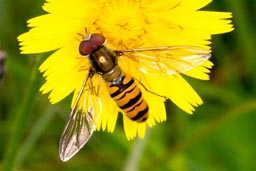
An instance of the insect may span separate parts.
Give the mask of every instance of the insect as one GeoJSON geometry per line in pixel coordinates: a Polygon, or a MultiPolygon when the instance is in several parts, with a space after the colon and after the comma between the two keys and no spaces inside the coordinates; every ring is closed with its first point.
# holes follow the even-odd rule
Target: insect
{"type": "Polygon", "coordinates": [[[0,79],[2,79],[4,77],[6,69],[5,66],[6,55],[5,54],[3,51],[2,52],[0,48],[0,79]]]}
{"type": "Polygon", "coordinates": [[[93,33],[86,36],[81,42],[79,47],[79,51],[81,55],[89,59],[91,65],[88,74],[85,79],[70,113],[70,117],[66,124],[60,140],[59,153],[61,160],[66,161],[72,157],[85,145],[92,135],[95,129],[97,120],[95,117],[100,116],[101,103],[99,96],[99,91],[100,86],[94,86],[92,79],[96,74],[102,76],[107,86],[111,97],[125,114],[134,122],[144,122],[147,120],[149,107],[144,99],[135,79],[128,74],[123,72],[118,63],[118,58],[125,57],[130,58],[138,63],[141,72],[158,75],[162,73],[169,75],[185,72],[201,64],[210,58],[210,52],[199,47],[189,46],[165,46],[145,48],[139,48],[119,50],[113,50],[109,49],[104,45],[105,39],[103,35],[97,33],[93,33]]]}

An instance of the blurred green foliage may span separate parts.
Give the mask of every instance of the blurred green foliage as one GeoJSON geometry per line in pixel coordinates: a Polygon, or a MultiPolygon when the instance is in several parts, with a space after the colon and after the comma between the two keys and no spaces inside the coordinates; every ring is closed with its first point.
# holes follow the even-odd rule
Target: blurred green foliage
{"type": "Polygon", "coordinates": [[[26,21],[31,18],[44,13],[41,9],[44,0],[26,0],[20,1],[0,0],[0,48],[7,53],[6,68],[6,76],[0,80],[0,170],[38,171],[51,170],[69,171],[74,170],[121,170],[128,171],[143,170],[154,171],[158,170],[183,171],[249,171],[256,170],[255,160],[256,148],[256,114],[256,54],[256,31],[256,0],[238,0],[234,1],[224,0],[216,0],[205,9],[220,11],[231,11],[234,17],[233,22],[235,30],[228,34],[213,36],[213,56],[212,60],[215,64],[211,74],[211,80],[207,82],[186,78],[201,96],[204,101],[204,105],[198,107],[194,115],[187,115],[168,101],[166,105],[168,113],[168,118],[167,122],[159,124],[149,131],[144,140],[127,141],[124,134],[120,117],[114,133],[96,132],[93,137],[83,149],[70,161],[66,163],[61,162],[58,155],[58,143],[65,121],[70,110],[71,96],[56,105],[49,104],[46,96],[40,94],[38,90],[43,80],[37,68],[48,55],[20,55],[16,38],[20,34],[27,31],[26,21]]]}

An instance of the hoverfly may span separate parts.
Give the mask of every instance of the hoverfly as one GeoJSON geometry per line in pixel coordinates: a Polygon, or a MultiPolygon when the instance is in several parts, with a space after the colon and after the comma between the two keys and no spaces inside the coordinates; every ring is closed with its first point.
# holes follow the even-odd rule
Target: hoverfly
{"type": "Polygon", "coordinates": [[[85,79],[70,113],[70,117],[66,124],[60,140],[59,153],[61,160],[66,161],[72,157],[87,143],[94,131],[96,126],[94,115],[98,115],[100,111],[95,108],[101,108],[95,105],[101,105],[97,90],[93,87],[92,78],[97,74],[102,76],[108,88],[110,95],[122,111],[132,120],[136,122],[145,122],[148,117],[148,106],[142,95],[142,94],[134,79],[126,73],[124,73],[118,64],[118,58],[124,57],[128,57],[138,62],[138,64],[142,72],[152,72],[152,74],[158,74],[163,72],[168,75],[185,72],[195,67],[200,65],[211,57],[211,54],[206,50],[199,47],[189,46],[167,46],[144,48],[139,48],[119,50],[113,50],[109,49],[104,45],[105,39],[103,35],[97,33],[93,33],[85,37],[81,42],[79,47],[79,51],[82,56],[89,58],[91,65],[88,74],[85,79]],[[79,108],[79,104],[83,104],[82,108],[79,108]]]}
{"type": "Polygon", "coordinates": [[[5,64],[6,56],[4,52],[0,49],[0,78],[1,80],[4,76],[6,71],[5,64]]]}

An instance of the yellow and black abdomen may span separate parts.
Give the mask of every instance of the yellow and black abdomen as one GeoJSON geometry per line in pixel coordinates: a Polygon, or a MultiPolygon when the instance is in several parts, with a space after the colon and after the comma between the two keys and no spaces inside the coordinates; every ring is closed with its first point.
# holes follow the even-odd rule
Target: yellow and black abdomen
{"type": "Polygon", "coordinates": [[[116,102],[118,106],[122,109],[131,120],[139,122],[142,122],[148,119],[148,106],[142,95],[142,94],[135,82],[129,75],[122,75],[120,81],[116,82],[112,82],[109,86],[109,92],[111,96],[116,102]]]}

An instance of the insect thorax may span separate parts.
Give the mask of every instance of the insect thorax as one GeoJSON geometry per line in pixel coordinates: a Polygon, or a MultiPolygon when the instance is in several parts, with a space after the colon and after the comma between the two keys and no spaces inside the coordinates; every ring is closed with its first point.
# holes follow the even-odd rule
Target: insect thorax
{"type": "Polygon", "coordinates": [[[100,47],[93,51],[89,56],[92,66],[98,74],[103,75],[112,71],[117,65],[117,58],[113,51],[112,51],[104,46],[100,46],[100,47]]]}

